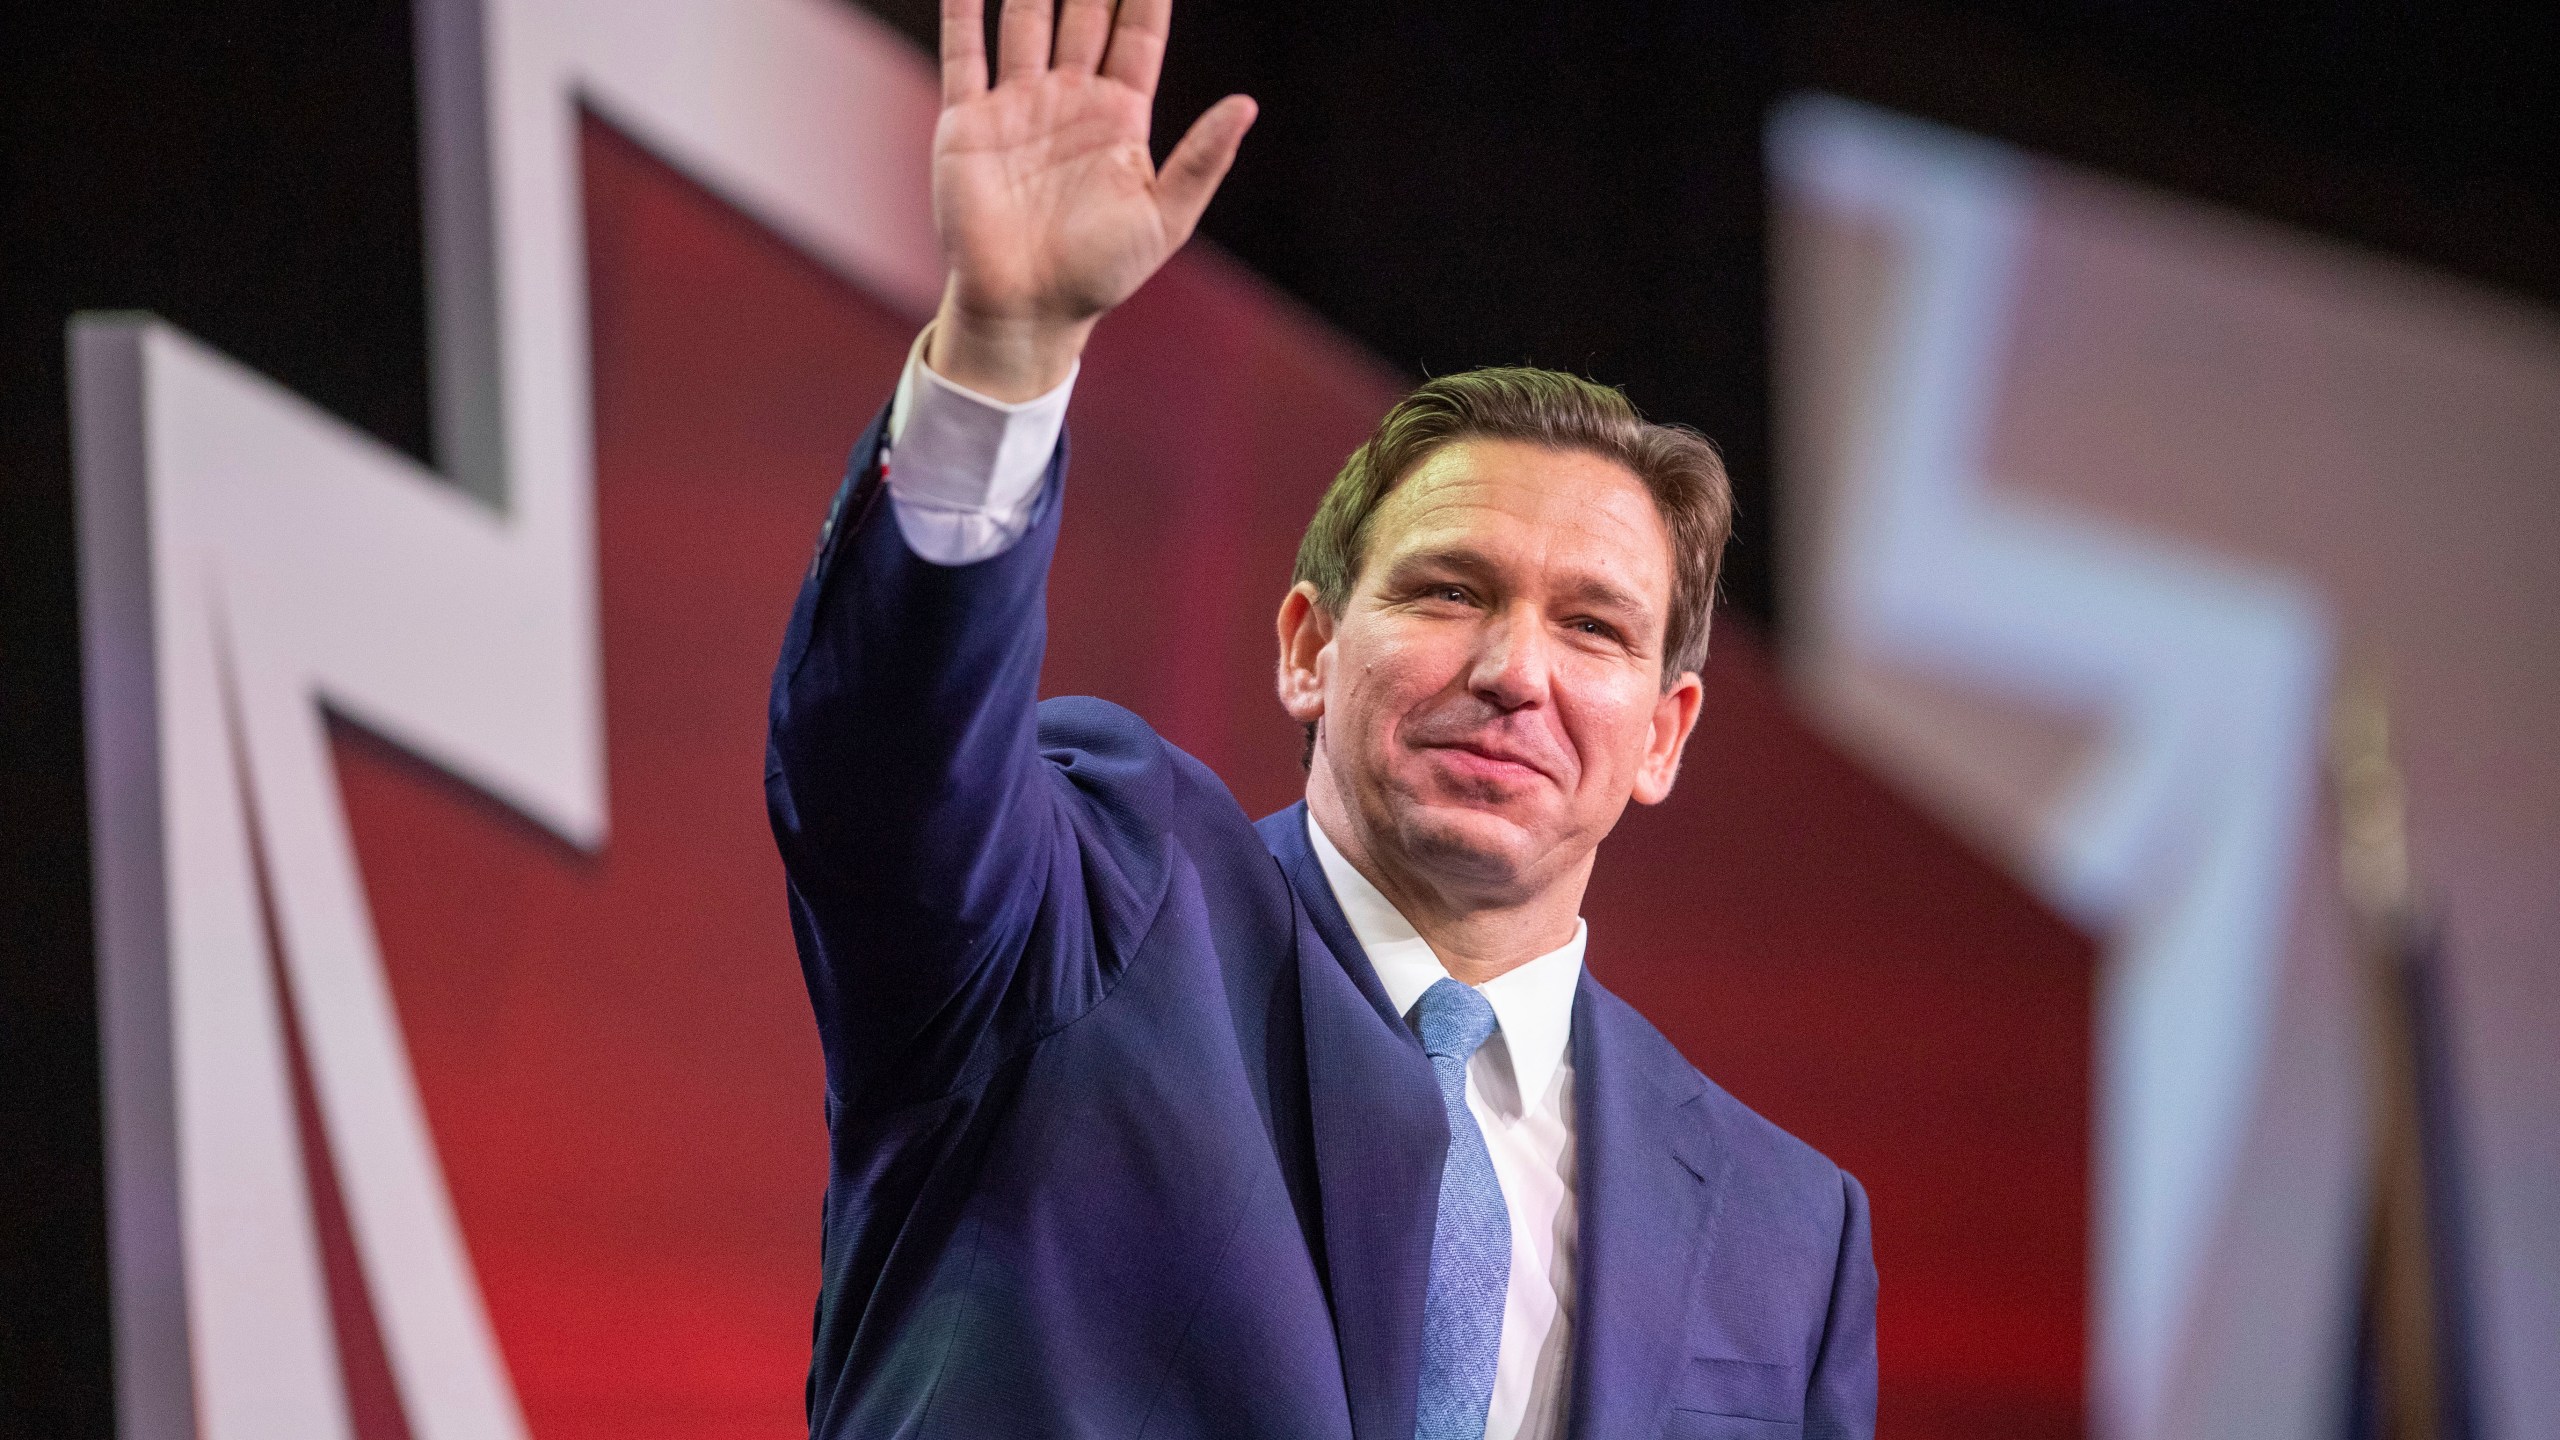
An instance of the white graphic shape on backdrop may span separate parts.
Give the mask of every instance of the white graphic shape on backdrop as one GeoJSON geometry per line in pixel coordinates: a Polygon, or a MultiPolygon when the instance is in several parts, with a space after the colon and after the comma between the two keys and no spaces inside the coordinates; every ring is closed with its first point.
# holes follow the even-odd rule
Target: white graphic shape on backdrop
{"type": "Polygon", "coordinates": [[[513,1440],[526,1432],[446,1188],[389,991],[329,754],[326,711],[390,737],[582,848],[607,840],[578,107],[583,104],[884,301],[921,317],[941,286],[925,171],[937,93],[928,63],[878,23],[832,0],[424,0],[420,36],[439,475],[166,326],[140,317],[82,317],[73,334],[86,680],[107,1092],[120,1429],[127,1440],[334,1440],[352,1429],[305,1165],[331,1162],[409,1431],[421,1440],[513,1440]],[[298,1024],[328,1154],[302,1153],[284,1006],[298,1024]]]}
{"type": "Polygon", "coordinates": [[[2176,1349],[2251,1106],[2313,782],[2331,642],[2317,597],[2296,582],[2098,517],[1988,489],[1988,439],[2005,362],[2011,295],[2033,203],[2025,162],[1998,146],[1841,101],[1794,100],[1771,127],[1772,178],[1805,204],[1882,229],[1893,241],[1896,281],[1872,367],[1856,387],[1870,407],[1846,467],[1822,603],[1836,643],[1865,660],[2101,718],[2097,752],[2029,859],[2045,898],[2107,939],[2099,1028],[2093,1417],[2110,1436],[2161,1440],[2176,1349]]]}

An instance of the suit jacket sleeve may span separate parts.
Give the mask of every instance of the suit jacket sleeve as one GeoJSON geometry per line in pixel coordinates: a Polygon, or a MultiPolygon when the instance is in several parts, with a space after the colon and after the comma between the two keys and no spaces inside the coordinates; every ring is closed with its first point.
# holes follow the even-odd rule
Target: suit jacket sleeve
{"type": "Polygon", "coordinates": [[[884,1109],[941,1096],[1080,1015],[1106,992],[1162,894],[1161,844],[1143,818],[1165,746],[1138,722],[1065,724],[1044,743],[1035,698],[1045,639],[1045,583],[1059,523],[1066,445],[1052,455],[1030,531],[1003,552],[972,564],[941,566],[915,555],[901,536],[879,472],[885,414],[858,443],[791,616],[770,694],[766,791],[804,973],[826,1053],[831,1121],[842,1106],[884,1109]]]}
{"type": "Polygon", "coordinates": [[[1878,1280],[1873,1259],[1868,1202],[1860,1182],[1845,1172],[1841,1173],[1845,1204],[1840,1247],[1823,1335],[1817,1350],[1807,1396],[1803,1433],[1807,1440],[1873,1440],[1877,1411],[1877,1361],[1875,1320],[1878,1280]]]}

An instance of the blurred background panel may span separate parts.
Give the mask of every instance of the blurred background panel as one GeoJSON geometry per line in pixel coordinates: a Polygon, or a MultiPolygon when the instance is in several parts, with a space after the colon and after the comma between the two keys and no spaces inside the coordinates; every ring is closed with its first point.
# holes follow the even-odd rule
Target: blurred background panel
{"type": "Polygon", "coordinates": [[[2560,1034],[2560,981],[2547,962],[2560,918],[2560,570],[2560,321],[2500,293],[1876,109],[1806,96],[1773,124],[1789,675],[1822,726],[2104,940],[2108,955],[2099,1055],[2098,1409],[2126,1434],[2316,1434],[2341,1425],[2373,1184],[2359,940],[2341,897],[2342,845],[2322,775],[2340,686],[2380,683],[2407,789],[2406,853],[2441,950],[2448,1106],[2472,1180],[2460,1203],[2478,1280],[2449,1363],[2494,1379],[2483,1417],[2534,1433],[2530,1375],[2560,1327],[2549,1277],[2560,1269],[2560,1112],[2548,1059],[2560,1034]]]}
{"type": "MultiPolygon", "coordinates": [[[[2381,673],[2408,787],[2408,866],[2441,937],[2431,1136],[2450,1137],[2458,1308],[2430,1320],[2486,1434],[2560,1432],[2560,1185],[2556,913],[2552,417],[2560,414],[2560,135],[2540,106],[2553,17],[2518,8],[1871,1],[1574,5],[1381,3],[1328,13],[1200,2],[1181,11],[1158,127],[1166,140],[1217,94],[1253,92],[1265,113],[1195,250],[1100,332],[1076,407],[1079,517],[1061,551],[1048,687],[1121,699],[1218,767],[1256,814],[1295,793],[1295,741],[1268,700],[1267,610],[1322,481],[1403,383],[1475,364],[1520,360],[1589,372],[1724,445],[1743,505],[1705,724],[1679,796],[1626,822],[1591,897],[1596,968],[1727,1086],[1859,1172],[1879,1207],[1886,1435],[2322,1436],[2358,1432],[2375,1197],[2374,1065],[2322,768],[2334,681],[2355,664],[2381,673]]],[[[361,726],[337,724],[330,748],[411,1059],[508,1368],[535,1434],[792,1434],[821,1175],[814,1065],[753,786],[764,664],[836,465],[897,363],[913,319],[814,262],[607,121],[583,126],[612,843],[591,858],[361,726]]],[[[432,464],[416,59],[408,4],[33,4],[0,14],[0,783],[9,795],[0,1002],[0,1429],[105,1436],[114,1421],[64,324],[77,310],[150,309],[406,455],[432,464]]],[[[405,1425],[332,1204],[314,1197],[361,1434],[405,1425]]],[[[881,0],[878,17],[929,43],[933,6],[881,0]]]]}

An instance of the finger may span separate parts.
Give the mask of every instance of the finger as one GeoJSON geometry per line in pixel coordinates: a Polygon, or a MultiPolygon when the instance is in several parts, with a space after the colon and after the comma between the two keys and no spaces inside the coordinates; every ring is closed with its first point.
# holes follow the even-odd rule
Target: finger
{"type": "Polygon", "coordinates": [[[1160,70],[1169,30],[1171,0],[1122,0],[1110,39],[1108,55],[1103,64],[1102,73],[1152,96],[1160,70]]]}
{"type": "Polygon", "coordinates": [[[1197,119],[1169,156],[1158,175],[1157,200],[1168,231],[1177,246],[1187,239],[1231,166],[1243,138],[1259,113],[1255,102],[1244,95],[1230,95],[1197,119]]]}
{"type": "Polygon", "coordinates": [[[983,93],[988,84],[983,29],[983,0],[941,0],[940,43],[943,101],[946,106],[961,103],[983,93]]]}
{"type": "Polygon", "coordinates": [[[1086,75],[1096,73],[1109,40],[1114,0],[1064,0],[1058,17],[1054,67],[1064,73],[1086,75]]]}
{"type": "Polygon", "coordinates": [[[1000,79],[1037,78],[1049,68],[1053,0],[1004,0],[1000,22],[998,63],[1000,79]]]}

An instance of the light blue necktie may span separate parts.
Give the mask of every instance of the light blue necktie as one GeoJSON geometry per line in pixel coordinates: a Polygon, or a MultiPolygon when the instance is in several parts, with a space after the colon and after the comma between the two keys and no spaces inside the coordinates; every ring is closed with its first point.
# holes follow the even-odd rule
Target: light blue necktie
{"type": "Polygon", "coordinates": [[[1438,1082],[1451,1136],[1443,1174],[1426,1291],[1416,1433],[1417,1440],[1481,1440],[1486,1425],[1503,1321],[1511,1252],[1508,1210],[1485,1142],[1465,1099],[1468,1061],[1497,1026],[1493,1008],[1476,990],[1444,977],[1427,990],[1415,1009],[1415,1023],[1438,1082]]]}

